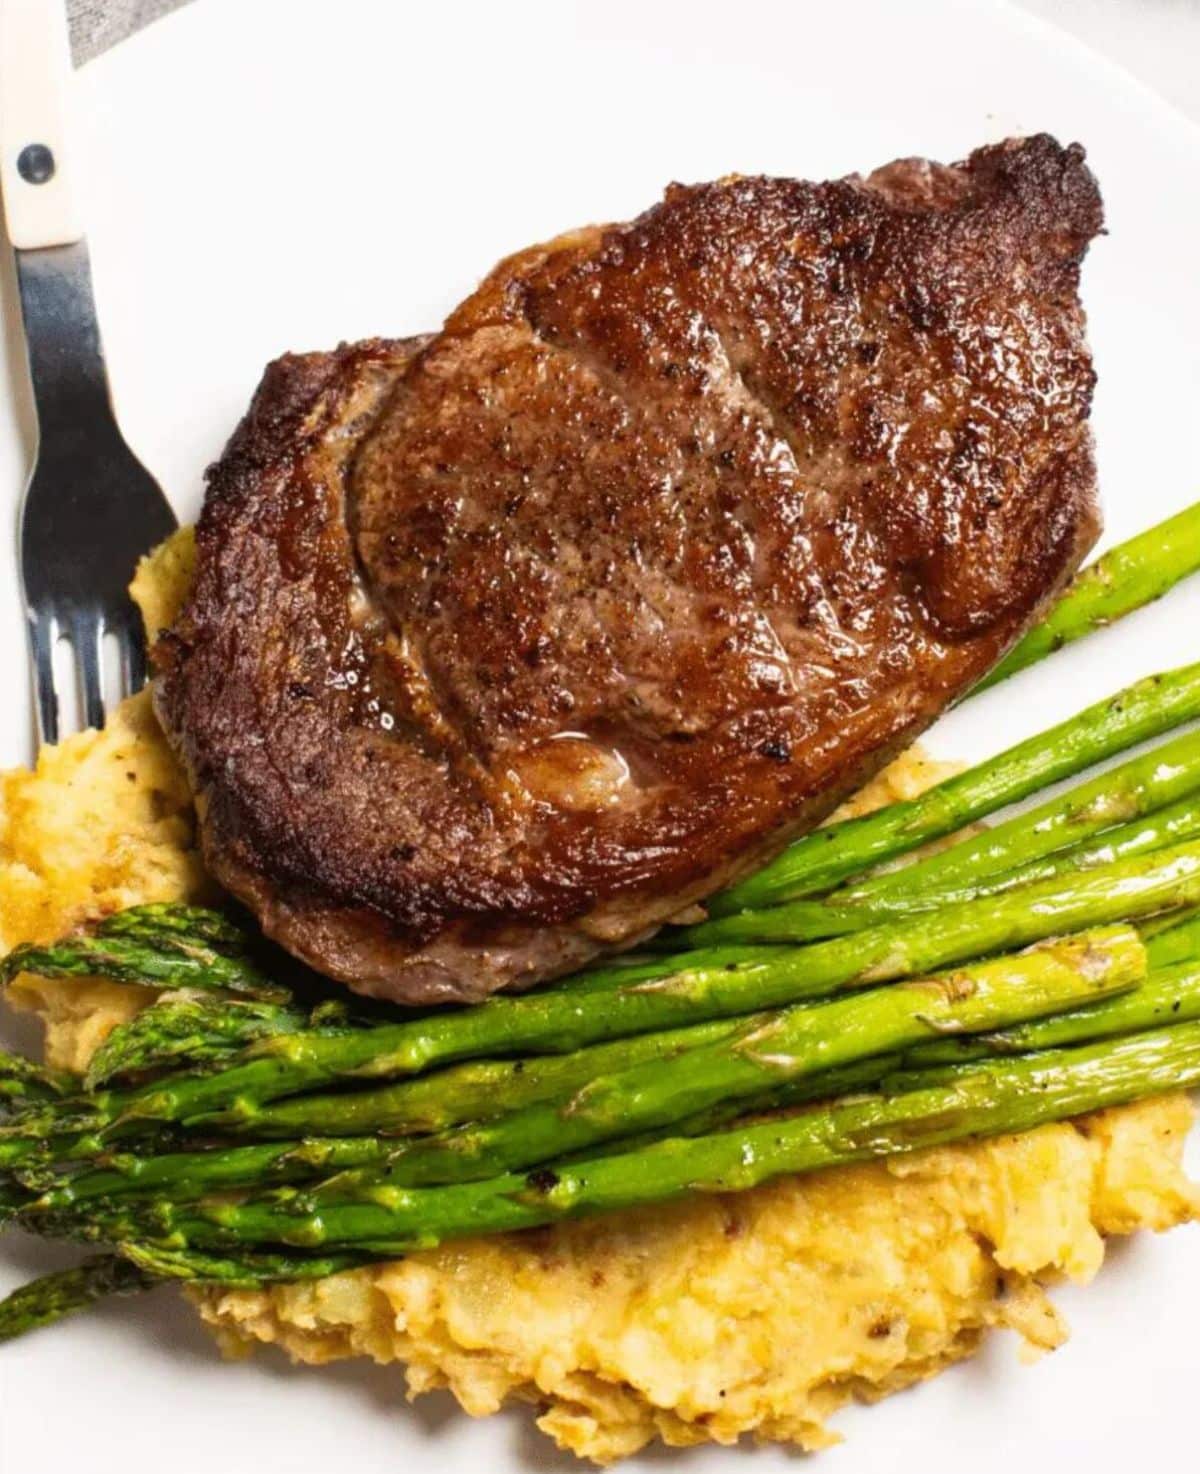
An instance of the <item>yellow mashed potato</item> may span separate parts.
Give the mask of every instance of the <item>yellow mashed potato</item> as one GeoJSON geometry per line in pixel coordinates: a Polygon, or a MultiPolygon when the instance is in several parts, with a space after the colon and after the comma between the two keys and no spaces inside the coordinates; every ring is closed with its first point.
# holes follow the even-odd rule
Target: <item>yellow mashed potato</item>
{"type": "MultiPolygon", "coordinates": [[[[674,1445],[735,1441],[743,1433],[813,1449],[835,1440],[828,1419],[848,1399],[873,1400],[925,1378],[974,1351],[989,1327],[1013,1327],[1033,1350],[1057,1347],[1066,1331],[1042,1286],[1062,1275],[1086,1281],[1102,1264],[1105,1235],[1171,1227],[1198,1215],[1200,1195],[1181,1173],[1181,1151],[1194,1112],[1178,1095],[1011,1137],[777,1182],[743,1194],[708,1198],[505,1237],[467,1241],[304,1286],[193,1294],[199,1311],[231,1355],[267,1342],[310,1364],[359,1355],[404,1364],[411,1395],[447,1386],[469,1414],[486,1415],[514,1398],[536,1405],[538,1425],[564,1448],[604,1464],[658,1439],[674,1445]]],[[[122,705],[104,732],[84,734],[40,754],[36,769],[0,776],[0,948],[54,936],[79,921],[144,900],[205,897],[209,888],[196,852],[189,793],[142,695],[122,705]]],[[[10,1001],[45,1017],[48,1055],[55,1063],[79,1069],[109,1029],[144,1003],[146,993],[101,981],[50,982],[26,977],[12,985],[10,1001]]],[[[152,631],[168,621],[189,576],[191,544],[184,533],[141,568],[135,589],[152,631]]],[[[941,776],[936,765],[909,757],[874,783],[862,804],[908,794],[941,776]]]]}

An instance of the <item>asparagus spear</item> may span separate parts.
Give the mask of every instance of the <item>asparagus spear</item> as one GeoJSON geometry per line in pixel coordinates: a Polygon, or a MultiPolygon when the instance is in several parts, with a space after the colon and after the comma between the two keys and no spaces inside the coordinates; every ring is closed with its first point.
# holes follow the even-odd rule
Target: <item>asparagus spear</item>
{"type": "MultiPolygon", "coordinates": [[[[1152,968],[1165,967],[1174,963],[1200,958],[1200,911],[1194,911],[1167,928],[1145,925],[1139,928],[1146,946],[1148,962],[1152,968]]],[[[1160,920],[1170,920],[1169,916],[1160,920]]]]}
{"type": "MultiPolygon", "coordinates": [[[[108,1138],[155,1121],[198,1127],[233,1110],[338,1080],[380,1079],[418,1073],[434,1065],[498,1050],[564,1053],[585,1043],[782,1006],[838,990],[913,976],[1086,927],[1100,926],[1200,902],[1200,843],[1192,843],[999,897],[991,897],[802,948],[718,948],[586,976],[548,992],[492,1000],[467,1010],[328,1037],[312,1034],[283,1035],[259,1042],[228,1068],[208,1075],[179,1075],[129,1091],[101,1092],[87,1099],[90,1116],[55,1105],[0,1129],[0,1169],[46,1156],[46,1138],[57,1132],[96,1131],[108,1138]]],[[[774,912],[786,926],[786,907],[774,912]]]]}
{"type": "Polygon", "coordinates": [[[832,1103],[795,1116],[694,1138],[673,1138],[643,1149],[469,1183],[409,1189],[373,1182],[351,1200],[313,1203],[303,1192],[175,1206],[165,1199],[99,1210],[90,1226],[92,1233],[192,1249],[250,1244],[280,1244],[308,1250],[329,1246],[392,1255],[459,1237],[517,1230],[570,1217],[664,1201],[696,1192],[739,1192],[776,1177],[957,1141],[1011,1132],[1200,1082],[1200,1023],[1187,1023],[1118,1040],[981,1064],[956,1081],[894,1096],[876,1095],[832,1103]]]}
{"type": "Polygon", "coordinates": [[[1069,589],[1041,623],[1034,627],[974,689],[973,693],[984,690],[1098,628],[1102,628],[1160,597],[1185,577],[1200,568],[1200,502],[1104,553],[1078,575],[1069,589]]]}
{"type": "MultiPolygon", "coordinates": [[[[1173,862],[1168,858],[1200,854],[1200,842],[1194,840],[1080,871],[1069,871],[1025,886],[964,901],[883,920],[864,930],[808,945],[801,954],[819,956],[837,946],[870,950],[873,940],[885,933],[918,934],[927,928],[936,933],[947,919],[1010,915],[1016,920],[1039,911],[1046,897],[1056,894],[1081,896],[1095,886],[1099,894],[1108,885],[1123,887],[1129,877],[1138,873],[1153,874],[1173,862]]],[[[804,942],[813,925],[814,902],[801,900],[758,911],[740,913],[679,931],[678,941],[704,947],[697,957],[750,944],[804,942]]],[[[1106,910],[1104,920],[1123,919],[1174,909],[1173,903],[1117,917],[1106,910]]],[[[1190,905],[1190,896],[1179,892],[1178,906],[1190,905]]],[[[1108,900],[1119,904],[1118,894],[1109,895],[1108,900]]],[[[1100,905],[1105,906],[1102,894],[1096,895],[1100,905]]]]}
{"type": "Polygon", "coordinates": [[[902,1057],[903,1070],[919,1070],[932,1066],[978,1060],[1001,1054],[1027,1053],[1140,1032],[1169,1024],[1200,1020],[1200,964],[1193,960],[1151,972],[1140,986],[1104,1001],[970,1037],[935,1039],[905,1050],[902,1057]]]}
{"type": "MultiPolygon", "coordinates": [[[[1142,818],[1099,832],[1089,841],[1008,869],[933,888],[889,889],[852,900],[849,886],[822,898],[787,902],[789,939],[799,942],[853,934],[888,921],[1015,890],[1043,880],[1150,853],[1189,839],[1200,838],[1200,798],[1190,796],[1142,818]]],[[[671,930],[656,938],[656,950],[678,952],[681,947],[697,947],[760,939],[760,918],[772,915],[772,907],[763,912],[750,911],[671,930]]]]}
{"type": "Polygon", "coordinates": [[[119,937],[157,943],[170,936],[186,947],[200,941],[219,951],[235,955],[246,951],[252,943],[252,934],[244,930],[219,911],[178,902],[144,904],[124,909],[97,922],[92,929],[98,936],[119,937]]]}
{"type": "Polygon", "coordinates": [[[212,989],[275,1003],[287,1003],[291,997],[290,990],[270,979],[247,955],[226,955],[198,936],[189,938],[174,932],[113,934],[98,931],[71,936],[49,946],[24,943],[0,961],[0,986],[25,971],[47,977],[96,976],[158,988],[212,989]]]}
{"type": "Polygon", "coordinates": [[[731,1036],[742,1024],[734,1018],[622,1038],[560,1054],[525,1058],[472,1060],[418,1077],[371,1089],[300,1095],[264,1103],[242,1097],[226,1110],[213,1112],[200,1121],[206,1130],[268,1138],[378,1134],[386,1136],[436,1132],[464,1122],[486,1120],[566,1095],[597,1077],[653,1061],[670,1060],[687,1049],[696,1049],[731,1036]]]}
{"type": "Polygon", "coordinates": [[[930,789],[916,799],[897,803],[863,816],[822,827],[799,839],[766,867],[707,902],[710,915],[721,916],[831,889],[843,880],[954,831],[1036,791],[1200,715],[1200,663],[1144,679],[1048,730],[930,789]]]}
{"type": "MultiPolygon", "coordinates": [[[[426,1076],[367,1091],[308,1094],[264,1104],[240,1095],[227,1108],[191,1123],[219,1133],[244,1133],[270,1138],[432,1132],[466,1120],[485,1119],[563,1095],[597,1076],[651,1060],[661,1060],[731,1035],[741,1024],[732,1019],[621,1039],[564,1054],[530,1058],[473,1061],[426,1076]]],[[[110,1149],[110,1141],[151,1136],[147,1146],[154,1148],[160,1130],[154,1122],[121,1114],[133,1096],[129,1092],[64,1100],[56,1112],[22,1116],[7,1133],[0,1127],[0,1166],[20,1166],[25,1174],[43,1173],[56,1162],[87,1161],[110,1149]]]]}
{"type": "Polygon", "coordinates": [[[0,1302],[0,1343],[88,1308],[102,1297],[132,1293],[148,1288],[154,1281],[145,1271],[121,1255],[99,1255],[76,1268],[47,1275],[20,1287],[0,1302]]]}
{"type": "MultiPolygon", "coordinates": [[[[782,1084],[760,1096],[719,1103],[685,1117],[673,1124],[669,1134],[674,1137],[695,1137],[753,1124],[767,1117],[773,1118],[814,1102],[828,1102],[866,1093],[875,1093],[883,1088],[882,1082],[904,1068],[904,1054],[898,1052],[874,1056],[782,1084]]],[[[633,1151],[660,1143],[666,1135],[661,1129],[633,1134],[605,1144],[566,1154],[552,1165],[570,1164],[633,1151]]]]}
{"type": "MultiPolygon", "coordinates": [[[[720,1101],[674,1123],[671,1133],[686,1136],[706,1134],[756,1114],[794,1109],[799,1106],[882,1088],[890,1093],[917,1088],[940,1077],[928,1073],[941,1066],[1060,1047],[1136,1033],[1169,1023],[1176,1024],[1200,1019],[1200,947],[1187,962],[1152,973],[1140,986],[1114,997],[998,1031],[951,1036],[778,1083],[758,1096],[720,1101]]],[[[616,1141],[609,1150],[619,1152],[662,1140],[662,1130],[633,1133],[616,1141]]],[[[565,1156],[568,1161],[597,1154],[594,1149],[565,1156]]]]}
{"type": "Polygon", "coordinates": [[[388,1144],[377,1137],[321,1140],[276,1146],[241,1147],[146,1158],[117,1158],[110,1167],[62,1179],[27,1210],[34,1216],[94,1198],[168,1191],[173,1201],[210,1190],[318,1177],[349,1168],[383,1170],[389,1182],[420,1183],[465,1180],[542,1162],[611,1138],[667,1125],[696,1111],[763,1093],[800,1076],[926,1039],[943,1031],[991,1029],[1098,999],[1135,985],[1145,974],[1145,950],[1133,928],[1117,925],[919,982],[877,989],[818,1006],[800,1006],[748,1018],[723,1040],[674,1056],[597,1077],[564,1095],[486,1123],[475,1123],[447,1133],[388,1144]]]}
{"type": "Polygon", "coordinates": [[[58,1099],[71,1091],[78,1083],[75,1078],[62,1072],[54,1071],[19,1056],[0,1050],[0,1101],[17,1102],[40,1102],[58,1099]]]}
{"type": "MultiPolygon", "coordinates": [[[[789,1109],[818,1100],[830,1100],[882,1087],[891,1093],[932,1082],[928,1072],[940,1066],[1061,1047],[1141,1032],[1161,1025],[1200,1021],[1200,926],[1195,927],[1197,946],[1188,962],[1153,971],[1139,987],[1102,1001],[994,1032],[947,1037],[886,1054],[877,1055],[774,1085],[759,1096],[722,1101],[681,1119],[672,1126],[672,1134],[694,1136],[725,1128],[751,1113],[789,1109]]],[[[373,1162],[369,1152],[356,1164],[350,1149],[338,1164],[329,1159],[329,1167],[387,1166],[393,1145],[368,1138],[378,1149],[373,1162]]],[[[661,1129],[623,1134],[609,1149],[618,1153],[663,1139],[661,1129]]],[[[258,1178],[248,1171],[240,1183],[282,1181],[282,1177],[258,1178]]],[[[67,1206],[70,1197],[44,1199],[46,1207],[67,1206]]],[[[583,1153],[567,1153],[564,1160],[578,1159],[583,1153]]]]}
{"type": "Polygon", "coordinates": [[[95,1090],[115,1078],[228,1057],[255,1040],[275,1034],[300,1031],[310,1025],[309,1015],[297,1009],[251,999],[222,999],[182,991],[168,993],[112,1031],[92,1057],[83,1083],[88,1091],[95,1090]]]}
{"type": "MultiPolygon", "coordinates": [[[[1158,1027],[1200,1021],[1200,956],[1197,952],[1189,962],[1161,967],[1136,989],[1105,1001],[997,1032],[932,1041],[901,1052],[870,1058],[845,1068],[790,1083],[750,1104],[757,1111],[777,1111],[857,1092],[879,1090],[891,1095],[948,1083],[972,1073],[978,1060],[1032,1053],[1140,1033],[1158,1027]]],[[[679,1124],[679,1134],[699,1134],[724,1127],[741,1113],[734,1107],[717,1107],[679,1124]]]]}
{"type": "MultiPolygon", "coordinates": [[[[786,1083],[754,1100],[721,1104],[682,1121],[674,1128],[678,1134],[695,1135],[720,1129],[748,1111],[775,1111],[877,1088],[893,1093],[947,1078],[939,1067],[964,1065],[975,1060],[1067,1046],[1144,1031],[1165,1024],[1200,1020],[1200,946],[1186,962],[1162,966],[1133,991],[1093,1004],[999,1031],[933,1041],[786,1083]]],[[[654,1134],[648,1133],[638,1140],[651,1141],[654,1134]]]]}
{"type": "Polygon", "coordinates": [[[417,1185],[474,1179],[534,1165],[631,1133],[662,1128],[706,1108],[761,1096],[788,1082],[946,1033],[971,1032],[1034,1018],[1125,990],[1145,976],[1144,950],[1132,928],[1115,926],[920,981],[869,990],[816,1006],[802,1005],[750,1017],[731,1039],[658,1063],[595,1079],[565,1099],[535,1106],[493,1122],[465,1126],[444,1135],[412,1140],[394,1151],[383,1174],[392,1185],[417,1185]]]}
{"type": "MultiPolygon", "coordinates": [[[[1200,836],[1200,795],[1191,795],[1141,817],[1101,830],[1090,838],[1068,848],[1002,871],[958,884],[953,883],[917,892],[911,899],[913,905],[925,909],[1013,889],[1040,880],[1155,851],[1200,836]]],[[[885,911],[906,904],[904,894],[897,889],[896,893],[872,897],[867,909],[885,911]]],[[[840,893],[836,892],[829,897],[830,903],[840,893]]]]}
{"type": "Polygon", "coordinates": [[[127,1241],[120,1246],[120,1254],[157,1281],[172,1280],[219,1284],[236,1288],[253,1288],[279,1281],[293,1282],[323,1278],[377,1260],[379,1256],[348,1253],[333,1255],[311,1256],[291,1252],[218,1254],[127,1241]]]}
{"type": "Polygon", "coordinates": [[[83,1310],[110,1296],[132,1294],[170,1280],[220,1284],[231,1287],[253,1288],[274,1282],[322,1278],[369,1262],[371,1257],[353,1253],[317,1256],[289,1253],[260,1253],[216,1254],[131,1243],[121,1244],[119,1253],[98,1256],[75,1269],[48,1275],[23,1286],[0,1302],[0,1342],[13,1338],[83,1310]]]}
{"type": "Polygon", "coordinates": [[[1193,798],[1200,787],[1200,731],[1190,731],[1068,790],[1038,806],[915,863],[852,882],[838,893],[846,905],[883,895],[912,894],[949,885],[959,885],[1071,847],[1116,825],[1141,818],[1185,798],[1193,798]]]}
{"type": "MultiPolygon", "coordinates": [[[[26,1179],[45,1183],[58,1164],[96,1160],[113,1149],[110,1138],[98,1133],[95,1128],[75,1131],[66,1126],[60,1134],[47,1133],[41,1124],[23,1116],[18,1134],[3,1144],[0,1178],[20,1172],[26,1179]]],[[[147,1153],[166,1149],[178,1143],[182,1134],[173,1126],[152,1122],[145,1124],[145,1129],[136,1129],[135,1123],[112,1133],[123,1147],[135,1147],[138,1151],[147,1153]]]]}
{"type": "MultiPolygon", "coordinates": [[[[1165,969],[1134,990],[1111,999],[1010,1030],[936,1041],[904,1051],[875,1056],[774,1085],[759,1096],[719,1102],[682,1118],[673,1125],[672,1134],[691,1137],[725,1129],[750,1117],[883,1088],[890,1093],[943,1079],[942,1064],[1086,1042],[1144,1030],[1163,1022],[1180,1023],[1200,1018],[1200,969],[1193,966],[1165,969]]],[[[370,1166],[387,1167],[396,1144],[373,1138],[346,1141],[314,1140],[261,1149],[263,1155],[231,1157],[227,1176],[206,1181],[169,1166],[170,1157],[138,1159],[153,1169],[136,1168],[133,1191],[145,1192],[172,1182],[172,1200],[182,1201],[193,1193],[214,1188],[301,1180],[306,1173],[295,1169],[288,1154],[299,1149],[328,1170],[370,1166]]],[[[76,1206],[86,1213],[88,1200],[127,1191],[125,1176],[96,1174],[93,1179],[82,1173],[64,1193],[47,1193],[34,1205],[30,1193],[21,1198],[20,1208],[34,1215],[41,1213],[76,1206]]],[[[563,1155],[566,1162],[633,1150],[662,1140],[660,1129],[624,1134],[614,1142],[563,1155]]]]}
{"type": "Polygon", "coordinates": [[[385,1137],[326,1137],[140,1156],[134,1153],[108,1153],[103,1156],[104,1165],[57,1176],[18,1174],[29,1188],[15,1211],[23,1226],[37,1231],[40,1219],[100,1199],[166,1192],[176,1202],[217,1191],[321,1179],[348,1169],[386,1166],[398,1145],[385,1137]]]}
{"type": "Polygon", "coordinates": [[[1157,936],[1162,932],[1173,929],[1200,915],[1200,906],[1188,906],[1146,918],[1138,922],[1138,930],[1144,941],[1157,936]]]}

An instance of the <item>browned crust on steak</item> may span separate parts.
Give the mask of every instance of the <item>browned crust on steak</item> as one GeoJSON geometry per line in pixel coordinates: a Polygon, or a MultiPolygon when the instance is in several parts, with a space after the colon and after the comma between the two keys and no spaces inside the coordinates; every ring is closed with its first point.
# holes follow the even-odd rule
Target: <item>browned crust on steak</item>
{"type": "Polygon", "coordinates": [[[1039,137],[982,150],[958,167],[903,160],[870,177],[820,185],[751,177],[671,190],[633,224],[579,232],[504,261],[431,340],[364,343],[272,364],[245,420],[209,477],[192,598],[155,652],[157,709],[196,787],[209,865],[287,948],[359,990],[409,1001],[479,998],[498,987],[527,984],[638,938],[814,824],[991,667],[1073,572],[1097,533],[1088,417],[1093,380],[1077,293],[1080,259],[1102,223],[1099,196],[1080,149],[1039,137]]]}

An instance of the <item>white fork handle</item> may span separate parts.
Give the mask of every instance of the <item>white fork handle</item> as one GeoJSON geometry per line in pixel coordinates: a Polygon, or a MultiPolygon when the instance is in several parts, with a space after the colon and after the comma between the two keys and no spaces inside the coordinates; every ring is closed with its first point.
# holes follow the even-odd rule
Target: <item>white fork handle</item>
{"type": "Polygon", "coordinates": [[[72,198],[67,128],[72,71],[64,0],[0,0],[0,184],[9,239],[20,250],[72,244],[85,234],[72,198]]]}

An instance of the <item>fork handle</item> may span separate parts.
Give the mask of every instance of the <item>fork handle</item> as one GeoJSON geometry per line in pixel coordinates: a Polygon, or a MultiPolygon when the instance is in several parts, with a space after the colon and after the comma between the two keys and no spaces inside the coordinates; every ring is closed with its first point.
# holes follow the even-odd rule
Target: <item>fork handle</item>
{"type": "Polygon", "coordinates": [[[67,131],[69,95],[72,78],[65,0],[0,0],[0,183],[9,238],[16,249],[28,250],[79,242],[85,232],[72,199],[67,131]]]}

